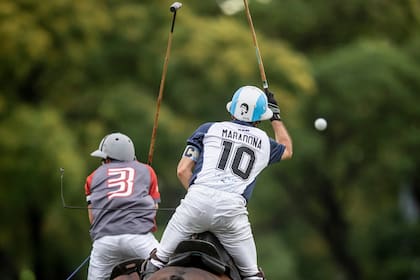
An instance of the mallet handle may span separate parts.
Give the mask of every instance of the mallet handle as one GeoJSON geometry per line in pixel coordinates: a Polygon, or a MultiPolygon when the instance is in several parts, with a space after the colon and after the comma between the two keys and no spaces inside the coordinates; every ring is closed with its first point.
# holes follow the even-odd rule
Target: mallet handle
{"type": "Polygon", "coordinates": [[[262,59],[259,49],[258,44],[257,38],[252,19],[250,11],[247,0],[244,0],[244,4],[247,18],[251,31],[252,35],[252,37],[256,53],[260,74],[264,89],[267,93],[268,89],[268,82],[266,76],[262,59]]]}
{"type": "Polygon", "coordinates": [[[176,2],[171,5],[170,10],[173,14],[171,28],[169,34],[167,47],[163,67],[158,96],[157,101],[155,117],[153,127],[150,145],[149,147],[148,160],[147,162],[150,166],[152,163],[153,157],[157,131],[160,108],[163,96],[163,92],[166,78],[167,68],[170,55],[174,26],[175,26],[176,12],[178,9],[182,7],[182,3],[176,2]]]}

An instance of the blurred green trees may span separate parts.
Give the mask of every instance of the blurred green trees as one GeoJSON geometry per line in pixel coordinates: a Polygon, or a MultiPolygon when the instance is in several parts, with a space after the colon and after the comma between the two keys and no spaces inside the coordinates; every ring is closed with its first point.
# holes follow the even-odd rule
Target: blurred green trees
{"type": "MultiPolygon", "coordinates": [[[[416,279],[420,277],[418,262],[420,258],[419,223],[420,191],[419,149],[420,91],[420,1],[287,1],[250,1],[250,6],[270,87],[279,101],[283,117],[294,140],[294,158],[263,172],[249,206],[261,265],[270,279],[416,279]],[[321,132],[313,130],[313,122],[318,116],[328,119],[328,130],[321,132]]],[[[60,167],[65,170],[63,184],[66,204],[83,206],[85,202],[83,191],[84,179],[99,163],[88,155],[108,132],[120,131],[131,136],[135,143],[137,158],[146,162],[171,18],[169,1],[57,1],[5,0],[0,3],[0,168],[2,186],[0,190],[0,273],[3,279],[64,279],[86,258],[90,250],[89,227],[86,211],[63,209],[60,193],[60,167]]],[[[260,85],[258,68],[249,28],[239,0],[184,1],[177,18],[161,110],[153,164],[159,177],[163,208],[175,207],[185,192],[175,177],[175,169],[186,139],[200,122],[227,119],[225,105],[235,89],[244,84],[260,85]],[[232,14],[226,14],[222,8],[231,7],[232,14]]],[[[158,215],[159,236],[172,211],[161,211],[158,215]]],[[[85,279],[84,269],[74,279],[85,279]]],[[[261,126],[270,133],[269,123],[261,126]]]]}

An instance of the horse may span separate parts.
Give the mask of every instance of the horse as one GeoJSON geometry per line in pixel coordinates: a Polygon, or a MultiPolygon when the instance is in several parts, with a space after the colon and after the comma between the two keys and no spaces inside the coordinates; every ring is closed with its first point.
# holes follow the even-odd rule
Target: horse
{"type": "Polygon", "coordinates": [[[224,275],[220,275],[214,274],[206,270],[198,268],[192,267],[168,266],[166,266],[153,274],[148,280],[231,280],[230,276],[224,275]]]}
{"type": "MultiPolygon", "coordinates": [[[[230,276],[224,275],[216,275],[206,270],[193,267],[171,266],[166,266],[152,275],[148,280],[186,280],[190,279],[199,280],[231,280],[230,276]]],[[[114,268],[113,272],[110,279],[115,280],[141,280],[141,271],[136,269],[138,266],[138,260],[131,260],[123,263],[119,264],[120,268],[114,268]]]]}
{"type": "MultiPolygon", "coordinates": [[[[223,247],[217,238],[210,231],[198,234],[194,234],[187,240],[181,242],[177,247],[174,253],[169,259],[168,263],[161,269],[152,274],[148,280],[241,280],[240,274],[232,258],[223,247]]],[[[113,271],[113,275],[111,279],[125,280],[126,279],[141,279],[141,267],[140,260],[129,260],[115,267],[113,271]],[[112,278],[113,277],[125,277],[129,275],[134,278],[112,278]],[[134,272],[137,273],[133,276],[134,272]]]]}

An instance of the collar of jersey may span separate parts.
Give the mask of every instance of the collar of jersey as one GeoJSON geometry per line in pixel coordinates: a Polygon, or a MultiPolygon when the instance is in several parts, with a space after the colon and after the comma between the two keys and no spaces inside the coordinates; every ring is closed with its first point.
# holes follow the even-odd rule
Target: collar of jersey
{"type": "Polygon", "coordinates": [[[253,126],[252,123],[239,120],[235,119],[236,120],[231,120],[231,122],[247,126],[253,126]]]}

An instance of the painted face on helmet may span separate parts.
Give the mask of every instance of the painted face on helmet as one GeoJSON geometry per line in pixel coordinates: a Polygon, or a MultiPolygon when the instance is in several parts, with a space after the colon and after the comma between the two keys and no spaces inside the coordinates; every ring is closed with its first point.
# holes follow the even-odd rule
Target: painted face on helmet
{"type": "Polygon", "coordinates": [[[249,107],[248,104],[244,103],[243,102],[240,106],[240,112],[241,116],[246,115],[247,115],[248,111],[249,111],[249,107]]]}

